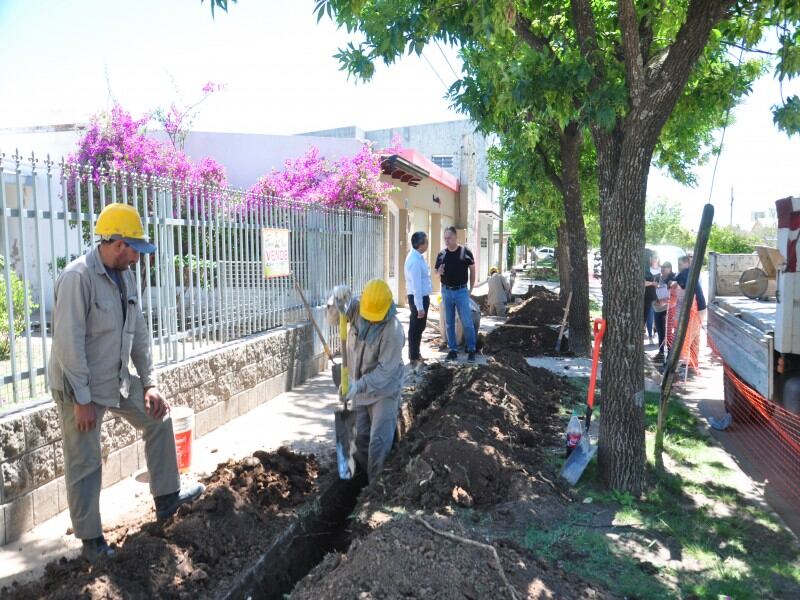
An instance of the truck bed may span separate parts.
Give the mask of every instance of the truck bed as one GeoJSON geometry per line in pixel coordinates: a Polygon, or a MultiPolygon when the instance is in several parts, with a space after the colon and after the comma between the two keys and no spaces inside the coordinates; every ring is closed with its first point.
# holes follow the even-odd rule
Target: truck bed
{"type": "Polygon", "coordinates": [[[719,306],[730,313],[737,315],[750,324],[764,332],[770,334],[774,333],[775,323],[775,316],[776,302],[772,299],[767,301],[755,300],[742,296],[726,296],[724,297],[717,297],[714,302],[719,306]]]}
{"type": "Polygon", "coordinates": [[[708,334],[721,358],[731,368],[749,385],[766,398],[773,399],[773,379],[774,353],[775,301],[759,301],[740,296],[717,296],[708,304],[708,334]]]}

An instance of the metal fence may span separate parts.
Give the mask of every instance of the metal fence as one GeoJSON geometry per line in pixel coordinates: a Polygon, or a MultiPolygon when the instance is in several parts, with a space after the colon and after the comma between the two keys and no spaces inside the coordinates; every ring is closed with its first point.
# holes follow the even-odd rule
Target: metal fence
{"type": "Polygon", "coordinates": [[[357,211],[336,209],[251,194],[240,190],[189,185],[184,182],[121,171],[103,172],[86,167],[15,155],[0,154],[0,386],[0,414],[48,399],[47,378],[54,285],[61,271],[72,260],[90,250],[96,242],[94,227],[99,212],[110,202],[128,203],[140,211],[146,231],[159,250],[153,255],[142,257],[138,265],[137,294],[149,329],[154,360],[159,365],[174,363],[237,339],[307,318],[295,286],[298,282],[312,306],[323,304],[333,286],[344,282],[358,292],[369,279],[383,276],[384,231],[382,215],[357,211]],[[261,231],[265,228],[288,230],[291,275],[264,278],[261,231]]]}

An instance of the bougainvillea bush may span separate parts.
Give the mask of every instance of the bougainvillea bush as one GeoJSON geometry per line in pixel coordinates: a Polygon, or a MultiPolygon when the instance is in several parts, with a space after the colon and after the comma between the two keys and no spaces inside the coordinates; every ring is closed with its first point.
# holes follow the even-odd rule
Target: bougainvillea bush
{"type": "Polygon", "coordinates": [[[209,157],[196,163],[170,144],[165,144],[146,135],[146,127],[151,115],[136,119],[120,106],[114,106],[109,113],[99,113],[93,117],[87,130],[78,142],[78,150],[67,158],[69,165],[81,164],[92,167],[92,177],[99,184],[102,170],[121,170],[147,176],[164,177],[191,184],[224,186],[227,182],[224,167],[209,157]]]}
{"type": "Polygon", "coordinates": [[[378,212],[397,188],[381,180],[381,156],[373,151],[366,143],[356,155],[332,161],[323,158],[316,147],[311,146],[304,156],[291,160],[287,160],[282,171],[274,170],[268,175],[262,178],[248,192],[246,205],[252,208],[276,199],[286,199],[305,204],[316,204],[331,208],[356,209],[378,212]]]}

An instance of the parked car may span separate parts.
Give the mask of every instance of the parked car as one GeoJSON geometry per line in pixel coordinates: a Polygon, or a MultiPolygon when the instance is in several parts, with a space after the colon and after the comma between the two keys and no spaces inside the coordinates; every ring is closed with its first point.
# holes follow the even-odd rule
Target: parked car
{"type": "Polygon", "coordinates": [[[551,247],[543,247],[536,250],[536,255],[538,259],[548,259],[546,258],[555,259],[555,249],[551,247]]]}
{"type": "MultiPolygon", "coordinates": [[[[658,255],[660,265],[667,261],[671,263],[673,271],[677,273],[678,265],[678,259],[682,256],[686,255],[686,251],[679,247],[671,245],[648,245],[645,249],[643,260],[643,265],[649,265],[650,257],[654,254],[658,255]]],[[[600,279],[602,275],[602,258],[600,250],[596,250],[593,256],[593,274],[595,278],[600,279]]]]}

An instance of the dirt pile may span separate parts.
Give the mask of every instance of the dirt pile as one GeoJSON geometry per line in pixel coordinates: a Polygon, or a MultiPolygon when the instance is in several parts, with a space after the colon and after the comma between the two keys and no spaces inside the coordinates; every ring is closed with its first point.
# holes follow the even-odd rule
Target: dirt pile
{"type": "Polygon", "coordinates": [[[560,300],[558,295],[543,286],[534,286],[528,291],[527,298],[522,304],[510,307],[507,323],[519,325],[536,325],[559,324],[563,318],[564,308],[565,303],[560,300]]]}
{"type": "Polygon", "coordinates": [[[16,600],[35,598],[61,599],[74,598],[104,599],[212,597],[229,588],[237,576],[253,562],[286,527],[294,513],[293,508],[306,502],[318,489],[318,480],[324,470],[318,466],[314,457],[295,454],[284,447],[273,453],[259,452],[240,461],[220,464],[206,482],[208,488],[203,496],[191,506],[184,506],[162,526],[154,522],[152,513],[139,522],[107,532],[106,538],[110,544],[118,546],[118,557],[91,567],[81,559],[62,559],[47,566],[45,575],[34,583],[3,589],[1,597],[16,600]]]}
{"type": "Polygon", "coordinates": [[[481,366],[431,365],[407,401],[416,416],[414,423],[387,462],[380,480],[362,491],[352,524],[353,540],[346,554],[332,553],[300,582],[290,597],[304,600],[312,598],[497,598],[510,596],[489,549],[448,539],[426,529],[418,519],[424,519],[439,531],[453,531],[464,539],[490,541],[500,556],[501,568],[518,594],[526,598],[558,597],[607,598],[604,592],[534,558],[531,548],[524,548],[525,532],[531,527],[540,527],[561,519],[572,496],[559,484],[551,456],[562,449],[563,422],[559,414],[561,403],[571,404],[576,392],[565,379],[542,369],[530,367],[520,354],[505,352],[481,366]]]}
{"type": "MultiPolygon", "coordinates": [[[[364,539],[354,542],[346,555],[330,554],[296,587],[291,596],[292,600],[311,600],[341,598],[411,598],[467,600],[490,598],[508,598],[509,594],[497,569],[491,552],[486,549],[447,539],[430,531],[417,521],[403,519],[388,524],[364,539]]],[[[499,542],[495,544],[504,573],[512,586],[524,598],[557,598],[598,599],[611,597],[559,569],[537,560],[527,551],[509,542],[499,542]]],[[[461,526],[453,519],[442,517],[426,517],[426,521],[441,531],[459,530],[461,526]]]]}
{"type": "Polygon", "coordinates": [[[413,409],[422,412],[409,435],[388,462],[381,486],[372,486],[363,493],[363,503],[410,506],[428,509],[438,509],[453,503],[465,506],[486,507],[497,503],[499,498],[507,500],[518,499],[528,493],[521,481],[536,485],[536,480],[528,477],[531,468],[550,470],[544,463],[541,448],[559,445],[563,426],[558,413],[561,402],[572,398],[574,390],[565,380],[545,370],[528,366],[521,355],[508,352],[499,355],[485,365],[470,367],[431,366],[425,382],[410,399],[413,409]]]}
{"type": "MultiPolygon", "coordinates": [[[[510,307],[507,323],[496,328],[485,336],[483,352],[489,354],[505,351],[519,352],[525,356],[554,355],[559,331],[548,325],[560,324],[563,318],[564,306],[558,295],[542,286],[534,286],[529,289],[528,298],[520,305],[510,307]]],[[[561,354],[569,351],[568,338],[563,338],[561,346],[561,354]]]]}
{"type": "MultiPolygon", "coordinates": [[[[522,328],[507,326],[500,326],[486,334],[482,351],[486,354],[493,354],[504,351],[518,352],[525,356],[556,355],[555,348],[558,337],[558,331],[548,326],[529,326],[522,328]]],[[[566,354],[569,350],[569,340],[565,335],[562,339],[560,354],[566,354]]]]}

